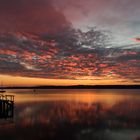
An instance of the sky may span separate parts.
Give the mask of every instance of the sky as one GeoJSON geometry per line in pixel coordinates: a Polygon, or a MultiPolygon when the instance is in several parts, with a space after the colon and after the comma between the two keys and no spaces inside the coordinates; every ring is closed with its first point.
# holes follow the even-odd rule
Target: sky
{"type": "Polygon", "coordinates": [[[140,84],[140,7],[139,9],[140,1],[138,0],[85,0],[27,0],[0,0],[0,81],[9,86],[29,85],[84,85],[125,84],[140,84]]]}

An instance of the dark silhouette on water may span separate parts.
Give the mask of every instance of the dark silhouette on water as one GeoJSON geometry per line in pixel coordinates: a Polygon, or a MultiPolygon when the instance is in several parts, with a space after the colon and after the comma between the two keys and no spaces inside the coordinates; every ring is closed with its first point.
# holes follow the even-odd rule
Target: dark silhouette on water
{"type": "Polygon", "coordinates": [[[1,88],[0,93],[5,93],[6,91],[2,89],[1,88]]]}
{"type": "Polygon", "coordinates": [[[7,91],[3,89],[3,84],[1,82],[0,93],[5,93],[7,91]]]}
{"type": "Polygon", "coordinates": [[[0,118],[12,118],[14,114],[14,96],[12,95],[0,95],[0,118]]]}

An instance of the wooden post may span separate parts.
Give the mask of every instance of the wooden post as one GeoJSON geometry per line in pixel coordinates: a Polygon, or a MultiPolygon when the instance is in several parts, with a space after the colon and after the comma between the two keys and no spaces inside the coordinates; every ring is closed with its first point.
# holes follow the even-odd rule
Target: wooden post
{"type": "Polygon", "coordinates": [[[7,95],[3,96],[5,95],[0,95],[0,118],[12,118],[14,114],[14,96],[12,95],[7,95]]]}

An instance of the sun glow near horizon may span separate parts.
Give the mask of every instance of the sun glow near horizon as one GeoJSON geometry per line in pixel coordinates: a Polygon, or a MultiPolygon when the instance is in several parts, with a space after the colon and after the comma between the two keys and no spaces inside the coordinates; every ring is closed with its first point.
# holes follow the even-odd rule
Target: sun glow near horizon
{"type": "Polygon", "coordinates": [[[101,79],[103,80],[95,79],[79,79],[75,80],[61,79],[53,79],[37,78],[21,77],[17,76],[1,75],[0,74],[0,79],[4,86],[12,86],[10,87],[15,86],[43,86],[47,85],[62,86],[77,85],[135,85],[135,83],[130,81],[126,81],[125,84],[124,84],[124,80],[122,83],[120,79],[107,79],[109,80],[101,79]]]}

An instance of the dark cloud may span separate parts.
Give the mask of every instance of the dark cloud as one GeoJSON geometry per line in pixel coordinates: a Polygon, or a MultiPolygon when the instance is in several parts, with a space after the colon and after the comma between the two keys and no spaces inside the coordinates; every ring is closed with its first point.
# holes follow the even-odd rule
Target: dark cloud
{"type": "Polygon", "coordinates": [[[35,32],[56,31],[66,27],[70,24],[66,19],[67,17],[72,23],[74,22],[79,23],[84,22],[86,18],[89,25],[89,26],[94,24],[99,25],[111,26],[111,25],[119,27],[123,24],[123,27],[125,22],[125,26],[133,27],[134,24],[138,29],[140,20],[139,19],[140,12],[139,8],[140,2],[139,0],[133,0],[135,1],[129,0],[86,0],[88,1],[82,0],[77,0],[79,1],[71,0],[29,0],[0,0],[0,23],[1,31],[4,30],[10,31],[12,30],[17,31],[22,30],[26,31],[35,32]],[[59,9],[59,11],[57,10],[55,9],[59,9]]]}
{"type": "Polygon", "coordinates": [[[100,28],[105,28],[111,31],[116,38],[117,41],[123,43],[123,38],[127,43],[129,39],[139,35],[140,29],[139,24],[140,26],[140,7],[139,9],[140,1],[138,0],[89,0],[76,0],[78,1],[72,0],[52,0],[55,1],[56,6],[61,9],[68,19],[73,23],[75,27],[80,28],[84,30],[87,30],[87,26],[88,27],[96,26],[100,28]]]}
{"type": "Polygon", "coordinates": [[[57,11],[53,5],[50,0],[11,0],[0,0],[0,31],[7,32],[31,32],[39,33],[50,32],[57,32],[66,28],[70,26],[70,23],[69,23],[61,12],[57,11]]]}
{"type": "MultiPolygon", "coordinates": [[[[84,17],[86,17],[86,18],[91,16],[97,20],[103,22],[102,25],[104,22],[108,22],[108,24],[113,24],[121,21],[118,21],[118,19],[125,20],[131,20],[138,21],[138,15],[140,11],[139,9],[140,1],[138,0],[133,0],[135,1],[129,0],[91,0],[86,0],[88,1],[82,0],[77,0],[79,1],[71,0],[62,0],[56,1],[58,0],[52,0],[55,1],[56,6],[60,7],[65,11],[68,13],[66,14],[74,18],[74,20],[78,19],[78,20],[84,17]]],[[[95,20],[94,22],[96,22],[95,20]]]]}

